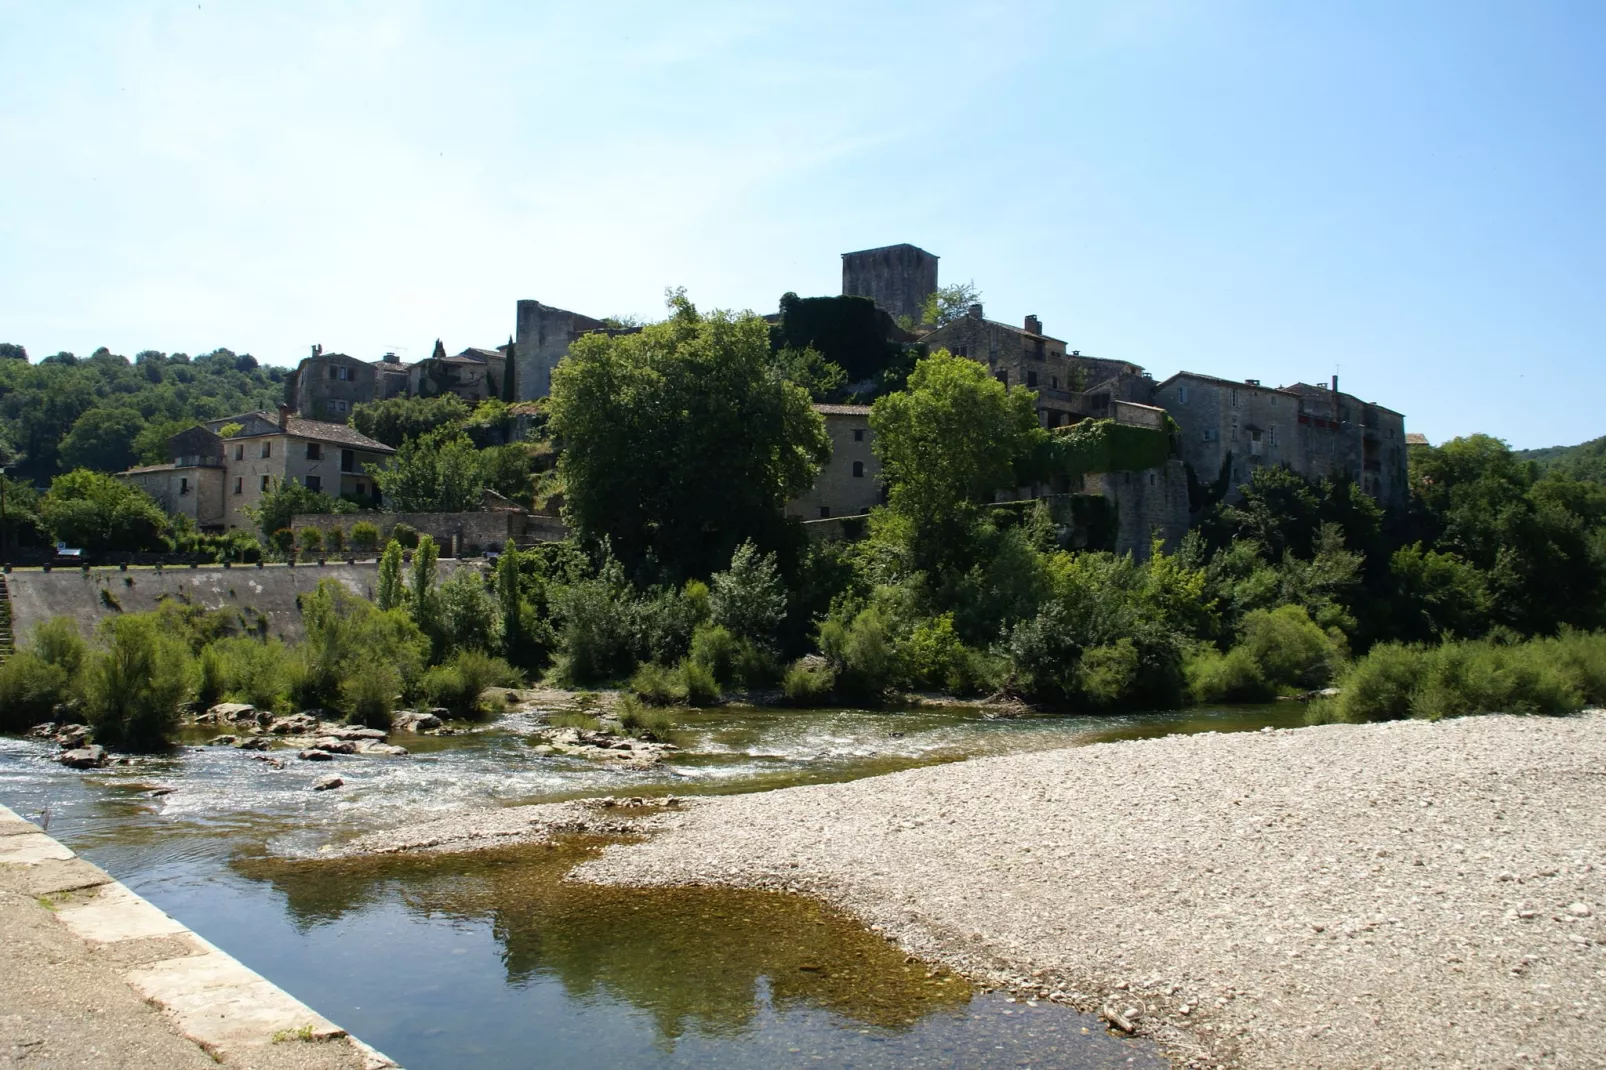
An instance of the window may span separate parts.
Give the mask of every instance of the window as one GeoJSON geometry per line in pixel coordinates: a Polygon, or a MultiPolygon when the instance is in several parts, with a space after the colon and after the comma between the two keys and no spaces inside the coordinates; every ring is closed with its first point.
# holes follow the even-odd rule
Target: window
{"type": "Polygon", "coordinates": [[[1058,389],[1059,385],[1057,377],[1051,377],[1051,389],[1058,389]]]}
{"type": "Polygon", "coordinates": [[[819,506],[819,517],[822,519],[830,518],[830,506],[819,506]]]}
{"type": "Polygon", "coordinates": [[[1238,393],[1237,389],[1232,389],[1230,392],[1230,402],[1231,406],[1236,407],[1238,404],[1238,393]]]}
{"type": "Polygon", "coordinates": [[[1185,385],[1178,388],[1178,398],[1179,404],[1188,404],[1188,389],[1185,385]]]}
{"type": "Polygon", "coordinates": [[[334,411],[341,414],[348,412],[348,401],[341,399],[336,399],[333,403],[334,411]]]}
{"type": "Polygon", "coordinates": [[[968,345],[960,345],[957,349],[957,356],[969,358],[968,345]]]}
{"type": "Polygon", "coordinates": [[[180,488],[179,492],[181,496],[189,494],[189,485],[187,477],[181,477],[180,484],[180,488]]]}
{"type": "Polygon", "coordinates": [[[1275,447],[1277,443],[1277,429],[1275,423],[1268,428],[1269,445],[1275,447]]]}
{"type": "Polygon", "coordinates": [[[322,488],[321,483],[321,477],[317,476],[307,476],[305,479],[305,484],[308,490],[315,492],[321,492],[322,488]]]}
{"type": "Polygon", "coordinates": [[[272,457],[272,443],[270,439],[261,443],[260,457],[264,459],[272,457]]]}
{"type": "Polygon", "coordinates": [[[1038,379],[1036,372],[1030,370],[1026,372],[1026,385],[1029,387],[1036,387],[1038,379]]]}
{"type": "Polygon", "coordinates": [[[354,451],[349,449],[343,449],[341,452],[341,460],[340,467],[342,472],[358,472],[354,451]]]}
{"type": "Polygon", "coordinates": [[[1007,388],[1009,384],[1009,374],[1007,369],[1001,369],[996,374],[996,380],[1007,388]]]}
{"type": "Polygon", "coordinates": [[[855,478],[862,478],[864,475],[864,463],[861,461],[854,461],[852,464],[852,476],[855,478]]]}
{"type": "Polygon", "coordinates": [[[234,451],[234,458],[237,462],[243,460],[244,452],[244,448],[243,444],[236,444],[234,451]]]}
{"type": "Polygon", "coordinates": [[[329,372],[329,378],[332,380],[338,378],[338,369],[331,365],[328,370],[329,372]]]}
{"type": "Polygon", "coordinates": [[[1211,428],[1206,428],[1202,430],[1201,440],[1207,442],[1218,440],[1217,429],[1211,428]]]}
{"type": "Polygon", "coordinates": [[[860,442],[864,441],[864,429],[858,428],[853,430],[853,441],[860,442]]]}
{"type": "Polygon", "coordinates": [[[306,459],[311,460],[321,460],[321,447],[319,443],[309,441],[306,445],[306,459]]]}
{"type": "Polygon", "coordinates": [[[360,496],[366,494],[366,484],[360,481],[355,484],[355,493],[360,496]]]}
{"type": "Polygon", "coordinates": [[[265,492],[270,489],[270,478],[267,474],[260,477],[260,489],[265,492]]]}
{"type": "Polygon", "coordinates": [[[236,477],[234,488],[234,493],[238,495],[243,493],[243,477],[236,477]]]}

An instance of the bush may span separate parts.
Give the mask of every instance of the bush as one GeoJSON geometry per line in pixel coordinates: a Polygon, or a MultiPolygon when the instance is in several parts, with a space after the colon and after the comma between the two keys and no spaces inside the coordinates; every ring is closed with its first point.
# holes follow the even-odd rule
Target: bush
{"type": "Polygon", "coordinates": [[[262,640],[248,637],[233,637],[215,640],[203,647],[197,659],[198,673],[195,701],[204,708],[223,700],[245,702],[264,710],[282,710],[285,706],[290,690],[292,655],[279,639],[262,640]]]}
{"type": "Polygon", "coordinates": [[[294,549],[294,534],[289,528],[281,528],[273,531],[269,538],[270,543],[274,550],[282,555],[288,555],[294,549]]]}
{"type": "Polygon", "coordinates": [[[352,526],[351,533],[351,542],[354,549],[366,552],[371,552],[377,548],[380,536],[378,526],[368,521],[359,521],[352,526]]]}
{"type": "Polygon", "coordinates": [[[401,679],[401,690],[408,691],[421,672],[429,645],[427,639],[403,609],[381,610],[334,580],[322,580],[314,592],[300,598],[306,635],[288,672],[288,690],[299,706],[343,707],[342,684],[367,664],[383,664],[393,667],[401,679]]]}
{"type": "Polygon", "coordinates": [[[192,690],[193,658],[185,642],[159,627],[156,614],[135,614],[109,618],[99,626],[104,648],[90,657],[83,679],[85,710],[97,742],[134,748],[154,748],[165,744],[178,723],[178,706],[192,690]]]}
{"type": "Polygon", "coordinates": [[[1256,610],[1247,614],[1242,623],[1240,644],[1260,668],[1263,678],[1273,686],[1285,686],[1305,691],[1328,686],[1342,662],[1344,654],[1339,642],[1313,622],[1305,609],[1297,605],[1285,605],[1272,610],[1256,610]]]}
{"type": "Polygon", "coordinates": [[[734,686],[737,681],[736,665],[740,651],[738,641],[726,628],[716,625],[702,625],[695,630],[692,637],[689,661],[705,669],[721,688],[734,686]]]}
{"type": "Polygon", "coordinates": [[[1265,702],[1275,697],[1275,689],[1265,681],[1260,666],[1247,648],[1239,646],[1224,654],[1209,644],[1201,644],[1200,648],[1186,656],[1183,666],[1189,700],[1195,703],[1242,702],[1265,702]]]}
{"type": "Polygon", "coordinates": [[[715,705],[721,700],[722,694],[717,680],[711,671],[705,666],[688,658],[683,660],[677,671],[679,685],[684,694],[684,701],[689,705],[696,707],[715,705]]]}
{"type": "Polygon", "coordinates": [[[896,646],[903,681],[911,688],[943,691],[953,694],[975,693],[981,673],[975,653],[963,643],[955,630],[953,613],[944,613],[937,617],[920,621],[910,634],[908,639],[896,646]]]}
{"type": "Polygon", "coordinates": [[[419,534],[415,528],[404,522],[398,522],[391,528],[390,539],[394,540],[404,549],[413,549],[417,547],[419,540],[419,534]]]}
{"type": "Polygon", "coordinates": [[[299,536],[300,547],[304,552],[315,553],[322,550],[324,540],[323,533],[320,529],[313,527],[306,527],[301,530],[299,536]]]}
{"type": "Polygon", "coordinates": [[[1581,632],[1564,627],[1557,638],[1536,641],[1537,653],[1557,667],[1586,703],[1592,705],[1606,705],[1606,637],[1598,633],[1581,632]]]}
{"type": "Polygon", "coordinates": [[[326,534],[326,542],[329,550],[334,553],[344,550],[346,539],[345,533],[339,526],[330,528],[326,534]]]}
{"type": "Polygon", "coordinates": [[[714,574],[709,608],[713,623],[728,630],[731,634],[760,643],[770,643],[778,626],[785,616],[787,599],[785,588],[778,573],[774,554],[760,554],[750,540],[737,547],[727,571],[714,574]]]}
{"type": "Polygon", "coordinates": [[[819,647],[835,673],[836,688],[841,694],[872,702],[880,701],[892,683],[897,666],[887,622],[883,613],[875,606],[860,611],[849,624],[834,616],[822,623],[819,632],[819,647]]]}
{"type": "Polygon", "coordinates": [[[1410,715],[1412,694],[1423,667],[1421,649],[1394,643],[1375,645],[1368,654],[1354,663],[1338,682],[1340,692],[1331,711],[1334,720],[1351,723],[1400,719],[1410,715]]]}
{"type": "Polygon", "coordinates": [[[69,700],[71,677],[61,666],[49,662],[32,650],[23,650],[15,653],[0,668],[0,731],[19,732],[37,724],[53,720],[56,706],[69,700]]]}
{"type": "Polygon", "coordinates": [[[667,742],[674,723],[666,712],[646,708],[636,697],[626,695],[620,700],[618,716],[622,729],[632,737],[660,742],[667,742]]]}
{"type": "Polygon", "coordinates": [[[400,676],[394,668],[388,665],[371,663],[362,666],[343,682],[341,689],[343,710],[348,722],[371,728],[387,730],[391,727],[395,704],[401,685],[400,676]]]}
{"type": "Polygon", "coordinates": [[[73,619],[65,616],[56,616],[36,624],[32,633],[31,650],[47,663],[61,668],[70,679],[76,677],[83,664],[88,652],[88,646],[73,619]]]}
{"type": "Polygon", "coordinates": [[[804,658],[794,663],[786,672],[782,681],[782,688],[788,703],[799,706],[817,706],[829,700],[833,692],[835,684],[835,673],[823,658],[804,658]]]}
{"type": "Polygon", "coordinates": [[[666,706],[684,702],[686,695],[685,686],[678,673],[655,662],[640,665],[630,682],[630,689],[639,700],[654,706],[666,706]]]}
{"type": "Polygon", "coordinates": [[[1079,692],[1090,705],[1099,708],[1115,706],[1136,690],[1136,682],[1140,669],[1138,649],[1130,639],[1123,638],[1112,644],[1093,647],[1084,652],[1077,665],[1077,684],[1079,692]]]}
{"type": "Polygon", "coordinates": [[[585,685],[623,676],[634,669],[634,632],[628,596],[625,591],[604,579],[582,581],[560,589],[554,596],[554,609],[559,622],[559,654],[557,672],[560,679],[572,685],[585,685]]]}
{"type": "Polygon", "coordinates": [[[435,588],[433,622],[439,633],[432,637],[441,653],[456,650],[473,650],[488,654],[502,648],[502,627],[500,608],[477,568],[460,567],[435,588]]]}
{"type": "Polygon", "coordinates": [[[480,698],[485,689],[495,686],[514,687],[522,683],[516,671],[503,659],[486,655],[478,651],[466,650],[457,653],[449,663],[429,670],[423,678],[423,690],[431,705],[445,707],[453,717],[476,719],[487,713],[480,698]]]}

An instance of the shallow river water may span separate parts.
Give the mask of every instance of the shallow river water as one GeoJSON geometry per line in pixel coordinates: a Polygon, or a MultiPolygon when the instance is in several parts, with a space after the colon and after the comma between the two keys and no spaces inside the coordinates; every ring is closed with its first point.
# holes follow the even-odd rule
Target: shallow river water
{"type": "Polygon", "coordinates": [[[731,793],[848,779],[970,757],[1178,732],[1238,731],[1302,723],[1297,703],[1276,706],[1113,717],[986,718],[970,708],[890,712],[731,708],[678,712],[674,759],[651,770],[611,770],[592,760],[535,755],[531,714],[510,714],[482,733],[437,739],[400,737],[412,756],[269,766],[232,747],[188,747],[132,765],[79,774],[50,761],[51,745],[0,737],[0,801],[33,820],[48,812],[50,832],[219,946],[412,1070],[452,1067],[907,1067],[1010,1066],[1091,1068],[1165,1065],[1151,1046],[1111,1038],[1094,1019],[1052,1005],[1012,1003],[905,956],[852,921],[801,897],[730,890],[600,888],[561,880],[597,844],[583,840],[449,857],[316,860],[317,848],[364,832],[467,806],[507,805],[601,795],[731,793]],[[313,794],[310,783],[334,770],[345,788],[313,794]]]}

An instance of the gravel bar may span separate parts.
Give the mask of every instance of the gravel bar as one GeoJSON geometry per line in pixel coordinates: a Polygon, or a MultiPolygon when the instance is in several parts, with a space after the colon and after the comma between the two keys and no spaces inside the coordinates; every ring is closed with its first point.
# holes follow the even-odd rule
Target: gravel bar
{"type": "Polygon", "coordinates": [[[644,843],[614,846],[576,871],[576,879],[623,884],[708,884],[781,889],[815,895],[854,913],[909,951],[983,980],[1073,1004],[1159,1040],[1180,1065],[1195,1067],[1606,1067],[1606,711],[1565,718],[1492,717],[1172,737],[975,760],[843,783],[699,800],[654,815],[655,834],[644,843]]]}

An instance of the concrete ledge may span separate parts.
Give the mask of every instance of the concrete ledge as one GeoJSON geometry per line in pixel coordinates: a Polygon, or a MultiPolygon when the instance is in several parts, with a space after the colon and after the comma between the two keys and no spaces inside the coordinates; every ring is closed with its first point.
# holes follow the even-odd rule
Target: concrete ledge
{"type": "Polygon", "coordinates": [[[34,895],[60,894],[67,897],[52,909],[62,925],[91,948],[153,951],[170,956],[129,969],[121,975],[137,994],[162,1009],[174,1027],[218,1061],[289,1041],[326,1041],[329,1067],[360,1065],[367,1070],[396,1067],[395,1063],[196,934],[53,839],[0,804],[0,862],[34,895]],[[135,944],[157,938],[156,944],[135,944]]]}

